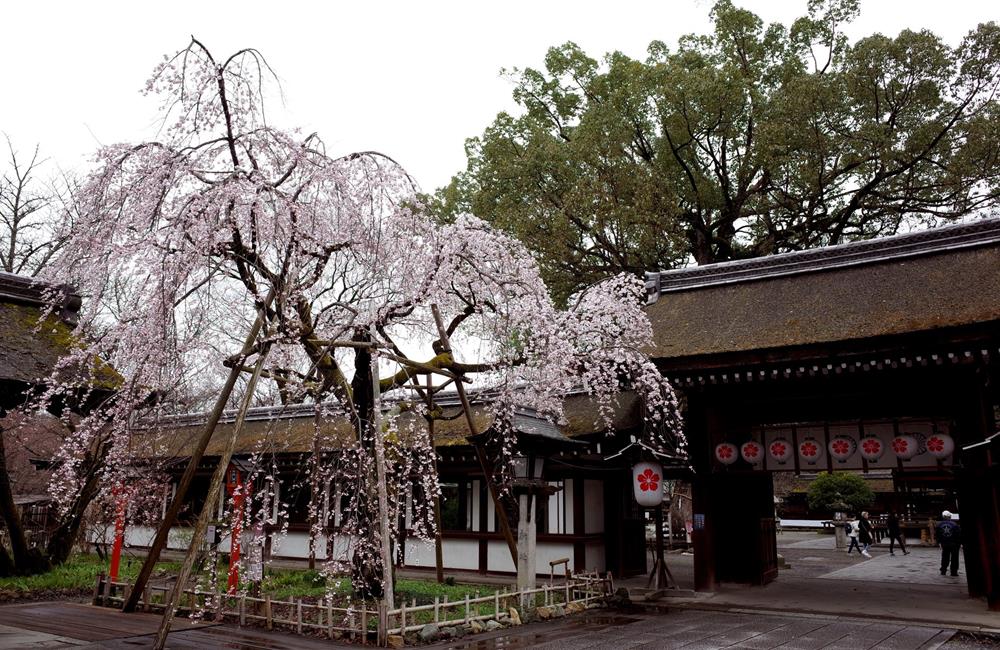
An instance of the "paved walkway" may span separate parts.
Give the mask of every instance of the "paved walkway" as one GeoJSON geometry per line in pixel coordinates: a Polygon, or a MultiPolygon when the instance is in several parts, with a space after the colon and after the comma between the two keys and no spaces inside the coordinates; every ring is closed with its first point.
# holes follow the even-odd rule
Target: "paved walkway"
{"type": "Polygon", "coordinates": [[[566,619],[554,624],[524,626],[490,637],[470,637],[459,641],[429,646],[434,649],[477,650],[532,648],[538,650],[591,650],[632,648],[655,649],[714,650],[722,648],[804,650],[820,649],[855,650],[874,648],[889,650],[934,650],[945,645],[956,632],[944,628],[887,624],[868,621],[851,621],[816,617],[721,613],[692,610],[660,615],[640,614],[634,615],[602,614],[566,619]]]}

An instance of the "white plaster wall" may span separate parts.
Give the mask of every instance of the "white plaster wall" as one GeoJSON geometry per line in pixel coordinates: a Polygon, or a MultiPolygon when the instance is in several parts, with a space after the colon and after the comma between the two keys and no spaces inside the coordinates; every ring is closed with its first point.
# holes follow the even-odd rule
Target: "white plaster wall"
{"type": "MultiPolygon", "coordinates": [[[[570,570],[577,571],[573,564],[573,543],[538,542],[536,546],[536,572],[539,574],[549,575],[551,568],[549,562],[558,559],[568,558],[570,560],[569,564],[570,570]]],[[[556,574],[560,575],[564,573],[563,565],[559,565],[556,569],[556,574]]]]}
{"type": "MultiPolygon", "coordinates": [[[[406,542],[405,553],[405,561],[407,566],[422,567],[435,567],[436,563],[435,556],[435,545],[433,540],[425,541],[413,538],[408,538],[406,542]]],[[[445,546],[443,546],[443,557],[447,563],[447,557],[444,553],[445,546]]],[[[478,564],[478,552],[477,554],[477,566],[478,564]]]]}
{"type": "MultiPolygon", "coordinates": [[[[516,572],[516,567],[511,558],[510,552],[505,541],[501,540],[491,540],[488,542],[487,561],[487,570],[492,571],[507,572],[512,573],[516,572]]],[[[445,561],[447,565],[448,561],[446,556],[445,561]]]]}
{"type": "Polygon", "coordinates": [[[600,533],[604,533],[604,506],[603,481],[597,480],[584,480],[585,516],[585,534],[600,533]]]}
{"type": "Polygon", "coordinates": [[[479,545],[478,540],[451,540],[445,539],[443,542],[443,555],[445,567],[452,569],[478,570],[479,566],[479,545]]]}
{"type": "MultiPolygon", "coordinates": [[[[126,527],[124,542],[126,546],[145,547],[151,546],[156,534],[156,528],[142,526],[126,527]]],[[[167,542],[167,549],[182,550],[188,548],[191,539],[192,529],[185,527],[175,527],[170,530],[167,542]]],[[[91,541],[106,541],[110,544],[114,538],[114,531],[113,526],[108,526],[103,536],[96,531],[92,532],[91,541]]]]}

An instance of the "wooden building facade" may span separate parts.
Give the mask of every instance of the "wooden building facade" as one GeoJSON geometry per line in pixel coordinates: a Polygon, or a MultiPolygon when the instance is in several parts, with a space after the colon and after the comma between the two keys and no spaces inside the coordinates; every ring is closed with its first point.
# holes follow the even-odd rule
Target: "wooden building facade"
{"type": "Polygon", "coordinates": [[[817,441],[827,445],[831,428],[857,429],[856,443],[875,423],[905,431],[915,423],[947,431],[956,447],[947,460],[928,462],[925,455],[908,459],[891,456],[893,476],[910,485],[936,485],[961,517],[969,594],[986,598],[991,609],[1000,609],[1000,437],[995,435],[1000,404],[1000,220],[985,220],[876,240],[761,258],[650,274],[647,282],[657,365],[684,394],[691,458],[695,473],[693,485],[696,589],[713,591],[719,582],[765,583],[776,578],[774,508],[771,471],[742,460],[726,465],[716,457],[716,446],[727,442],[737,449],[763,432],[777,428],[793,432],[806,428],[822,432],[817,441]]]}

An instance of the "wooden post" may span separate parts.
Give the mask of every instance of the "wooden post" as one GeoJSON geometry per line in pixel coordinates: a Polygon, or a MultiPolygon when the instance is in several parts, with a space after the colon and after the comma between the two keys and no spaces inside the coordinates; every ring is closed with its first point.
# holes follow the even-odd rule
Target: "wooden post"
{"type": "Polygon", "coordinates": [[[333,640],[334,637],[333,614],[332,598],[327,597],[327,601],[328,637],[333,640]]]}
{"type": "Polygon", "coordinates": [[[440,597],[435,595],[434,606],[434,623],[437,624],[440,622],[440,597]]]}
{"type": "Polygon", "coordinates": [[[500,605],[499,592],[495,590],[494,595],[494,605],[495,609],[494,620],[499,620],[500,614],[500,605]]]}
{"type": "Polygon", "coordinates": [[[393,565],[391,547],[391,540],[388,515],[388,502],[385,465],[385,453],[382,426],[380,389],[377,348],[371,348],[371,369],[373,388],[373,435],[375,456],[382,560],[383,564],[383,598],[387,610],[394,609],[393,565]]]}
{"type": "Polygon", "coordinates": [[[388,613],[384,601],[379,603],[378,615],[377,634],[376,642],[379,647],[383,647],[387,646],[387,641],[389,624],[388,613]]]}
{"type": "Polygon", "coordinates": [[[94,606],[103,604],[100,599],[104,574],[102,573],[98,573],[92,599],[92,603],[94,606]]]}
{"type": "MultiPolygon", "coordinates": [[[[443,584],[444,580],[443,561],[443,538],[441,518],[440,495],[435,495],[432,500],[435,529],[435,557],[436,579],[439,584],[443,584]]],[[[431,456],[434,476],[438,477],[437,455],[434,451],[434,419],[431,415],[434,409],[433,394],[433,376],[429,373],[426,378],[427,385],[426,390],[428,411],[427,424],[428,438],[431,451],[431,456]]]]}
{"type": "Polygon", "coordinates": [[[143,591],[143,607],[144,611],[149,612],[151,611],[151,603],[152,599],[150,586],[147,584],[143,591]]]}
{"type": "MultiPolygon", "coordinates": [[[[270,348],[270,343],[266,343],[259,351],[253,373],[247,383],[239,411],[223,452],[213,473],[206,496],[205,502],[195,524],[190,544],[180,569],[173,589],[166,598],[164,613],[154,645],[154,650],[163,650],[170,627],[175,607],[181,597],[184,587],[190,575],[200,547],[203,541],[208,522],[215,508],[235,446],[236,442],[244,427],[246,416],[253,399],[256,385],[259,379],[270,348]]],[[[218,593],[218,585],[214,586],[218,593]]]]}
{"type": "Polygon", "coordinates": [[[272,607],[270,595],[265,594],[265,621],[267,630],[273,630],[272,607]]]}
{"type": "Polygon", "coordinates": [[[245,600],[245,594],[241,594],[239,602],[239,624],[242,628],[246,623],[245,600]]]}
{"type": "Polygon", "coordinates": [[[366,607],[366,603],[362,602],[361,619],[361,635],[362,645],[368,645],[368,619],[366,607]]]}
{"type": "Polygon", "coordinates": [[[469,596],[466,592],[465,599],[465,618],[464,623],[468,623],[470,619],[470,607],[469,596]]]}
{"type": "MultiPolygon", "coordinates": [[[[509,549],[514,565],[518,564],[517,545],[507,517],[506,510],[500,498],[495,482],[491,479],[492,471],[483,451],[479,446],[475,445],[477,456],[493,501],[502,533],[509,549]]],[[[463,408],[471,436],[477,434],[468,398],[462,381],[455,381],[455,386],[463,408]]],[[[435,303],[431,308],[435,320],[443,350],[448,354],[452,354],[450,340],[438,307],[435,303]]]]}
{"type": "MultiPolygon", "coordinates": [[[[138,594],[148,582],[154,567],[167,543],[169,532],[181,509],[187,492],[232,392],[242,371],[242,366],[253,351],[257,339],[263,327],[266,311],[274,300],[275,288],[271,287],[258,314],[245,339],[244,345],[232,367],[226,382],[222,389],[210,414],[197,444],[190,457],[184,473],[178,484],[173,500],[170,504],[158,529],[152,545],[136,579],[134,594],[138,594]]],[[[121,609],[126,612],[133,612],[137,604],[137,597],[127,600],[121,609]]],[[[165,603],[169,612],[174,603],[168,598],[165,603]]]]}
{"type": "Polygon", "coordinates": [[[300,598],[296,600],[296,630],[298,634],[302,634],[302,602],[300,598]]]}
{"type": "Polygon", "coordinates": [[[405,634],[406,620],[406,603],[405,598],[401,604],[400,613],[400,621],[401,635],[405,634]]]}

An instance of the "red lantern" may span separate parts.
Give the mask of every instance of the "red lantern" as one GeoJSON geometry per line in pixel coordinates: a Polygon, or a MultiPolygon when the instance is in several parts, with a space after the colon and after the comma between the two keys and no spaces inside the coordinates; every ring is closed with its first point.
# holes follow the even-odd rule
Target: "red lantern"
{"type": "Polygon", "coordinates": [[[763,461],[763,448],[760,443],[753,441],[748,441],[741,446],[741,456],[746,462],[754,465],[759,464],[763,461]]]}
{"type": "Polygon", "coordinates": [[[659,463],[651,462],[640,462],[632,467],[634,497],[639,505],[645,507],[655,507],[663,501],[663,492],[662,467],[659,463]]]}
{"type": "Polygon", "coordinates": [[[895,437],[892,441],[891,445],[893,451],[898,458],[904,460],[912,459],[918,452],[918,443],[915,437],[909,434],[902,434],[895,437]]]}
{"type": "Polygon", "coordinates": [[[926,441],[927,452],[937,459],[945,459],[953,454],[955,447],[954,439],[948,434],[944,433],[935,433],[928,437],[926,441]]]}
{"type": "Polygon", "coordinates": [[[881,458],[885,451],[885,444],[877,437],[869,435],[862,438],[860,444],[860,448],[862,457],[869,462],[876,462],[881,458]]]}
{"type": "Polygon", "coordinates": [[[815,465],[823,456],[823,445],[811,437],[807,437],[799,443],[798,447],[800,458],[809,465],[815,465]]]}
{"type": "Polygon", "coordinates": [[[848,436],[839,435],[832,438],[828,446],[831,456],[839,462],[844,462],[850,458],[856,451],[857,445],[854,439],[848,436]]]}
{"type": "Polygon", "coordinates": [[[769,445],[768,450],[771,457],[778,462],[783,464],[792,458],[793,446],[786,438],[775,438],[769,445]]]}
{"type": "Polygon", "coordinates": [[[735,445],[728,443],[719,443],[715,449],[715,454],[718,461],[725,465],[730,465],[736,462],[739,457],[739,453],[735,445]]]}

